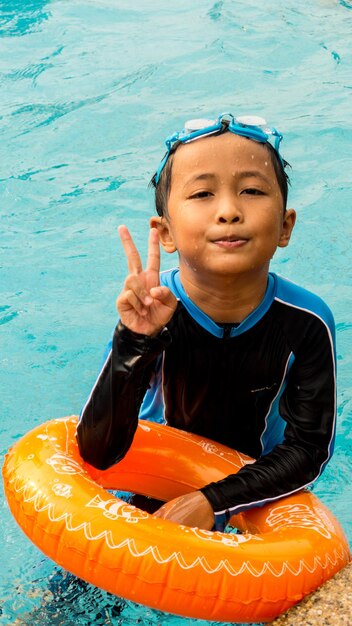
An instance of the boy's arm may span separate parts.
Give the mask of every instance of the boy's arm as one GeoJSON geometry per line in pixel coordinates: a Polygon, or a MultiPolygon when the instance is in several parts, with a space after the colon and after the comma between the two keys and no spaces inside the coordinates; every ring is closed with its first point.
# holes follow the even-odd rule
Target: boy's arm
{"type": "Polygon", "coordinates": [[[334,335],[333,329],[322,323],[315,325],[315,329],[306,340],[292,367],[286,389],[280,401],[280,414],[287,424],[283,442],[275,447],[271,452],[261,457],[254,463],[243,467],[237,474],[231,475],[220,481],[207,485],[201,490],[213,507],[218,527],[232,515],[256,506],[262,505],[293,493],[309,485],[319,477],[332,454],[335,431],[336,403],[336,389],[334,335]]]}
{"type": "Polygon", "coordinates": [[[168,288],[160,285],[159,275],[160,269],[160,252],[157,229],[150,229],[147,264],[144,271],[138,251],[127,228],[121,225],[119,230],[122,243],[127,259],[129,271],[123,290],[117,300],[117,306],[121,321],[114,334],[111,351],[101,373],[83,410],[77,431],[77,436],[80,452],[83,458],[93,466],[104,469],[121,460],[130,447],[137,425],[139,410],[158,356],[170,341],[170,337],[165,327],[176,310],[177,300],[168,288]]]}
{"type": "Polygon", "coordinates": [[[100,469],[105,469],[123,458],[131,444],[137,427],[139,410],[155,366],[155,362],[158,356],[170,342],[169,334],[166,329],[157,336],[153,337],[135,333],[131,331],[120,322],[114,332],[111,350],[95,385],[82,412],[77,431],[77,436],[80,453],[83,458],[92,465],[100,469]]]}

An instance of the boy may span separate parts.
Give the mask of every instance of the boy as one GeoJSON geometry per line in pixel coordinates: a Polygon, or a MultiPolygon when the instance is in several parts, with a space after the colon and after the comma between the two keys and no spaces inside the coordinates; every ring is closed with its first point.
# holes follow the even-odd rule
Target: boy
{"type": "Polygon", "coordinates": [[[315,482],[332,454],[335,424],[335,384],[334,323],[329,309],[317,296],[269,272],[270,261],[277,247],[287,247],[295,221],[295,211],[286,207],[288,180],[279,148],[282,137],[275,129],[268,129],[263,119],[250,116],[238,118],[226,113],[214,121],[192,120],[182,132],[166,140],[167,152],[154,178],[158,216],[152,217],[147,265],[144,271],[138,252],[126,227],[119,229],[130,272],[117,302],[120,320],[113,337],[112,348],[82,413],[77,433],[81,455],[91,464],[103,469],[123,458],[131,445],[139,416],[162,420],[175,427],[194,432],[234,448],[257,459],[237,473],[163,505],[155,515],[181,523],[208,529],[222,529],[231,515],[291,494],[315,482]],[[160,274],[159,241],[167,253],[178,252],[179,268],[160,274]]]}

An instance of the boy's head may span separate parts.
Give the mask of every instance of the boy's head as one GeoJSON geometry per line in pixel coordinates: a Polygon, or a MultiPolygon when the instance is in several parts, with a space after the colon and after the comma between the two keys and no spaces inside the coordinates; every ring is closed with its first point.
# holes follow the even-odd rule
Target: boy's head
{"type": "Polygon", "coordinates": [[[264,121],[259,118],[236,119],[228,115],[213,122],[208,121],[205,129],[196,121],[198,128],[191,128],[175,135],[166,142],[168,150],[154,177],[159,215],[151,218],[150,225],[158,230],[160,243],[167,254],[177,251],[182,281],[207,285],[212,275],[216,286],[221,279],[232,281],[235,275],[246,275],[246,280],[265,276],[277,247],[287,247],[295,221],[294,209],[286,209],[287,181],[284,171],[285,165],[278,151],[282,137],[275,129],[259,126],[258,120],[264,125],[264,121]]]}
{"type": "Polygon", "coordinates": [[[206,136],[223,134],[229,132],[262,144],[267,152],[275,174],[282,198],[284,212],[286,208],[288,192],[289,178],[285,170],[288,164],[280,155],[279,148],[282,136],[277,130],[268,128],[264,119],[254,116],[244,116],[236,118],[230,114],[222,114],[216,121],[206,120],[193,120],[186,122],[185,127],[180,133],[176,133],[166,140],[167,151],[156,173],[152,179],[151,183],[155,188],[155,200],[156,210],[159,216],[168,217],[168,203],[172,181],[172,170],[175,152],[181,145],[189,143],[206,136]]]}

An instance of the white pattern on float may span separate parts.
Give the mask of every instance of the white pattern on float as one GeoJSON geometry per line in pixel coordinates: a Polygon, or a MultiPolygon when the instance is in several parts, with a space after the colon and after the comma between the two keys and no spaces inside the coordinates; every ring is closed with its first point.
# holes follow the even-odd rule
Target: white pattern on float
{"type": "MultiPolygon", "coordinates": [[[[238,469],[248,464],[252,464],[256,461],[253,459],[249,459],[244,457],[237,451],[228,451],[227,456],[227,461],[233,465],[238,469]],[[235,459],[235,461],[230,461],[229,456],[233,456],[235,459]]],[[[224,453],[220,451],[218,447],[213,443],[205,440],[201,440],[197,445],[201,447],[205,452],[219,457],[223,457],[224,453]]]]}
{"type": "Polygon", "coordinates": [[[85,505],[87,507],[91,507],[101,509],[105,517],[116,520],[122,518],[129,523],[136,523],[142,519],[148,519],[148,514],[134,506],[126,503],[123,500],[111,499],[106,500],[101,498],[98,493],[90,502],[85,505]]]}
{"type": "Polygon", "coordinates": [[[46,463],[51,466],[56,473],[61,474],[69,474],[71,475],[76,474],[80,474],[84,473],[82,466],[71,458],[62,453],[55,453],[54,455],[46,460],[46,463]]]}
{"type": "Polygon", "coordinates": [[[63,497],[68,499],[72,497],[72,486],[62,483],[57,483],[52,486],[52,491],[53,491],[55,495],[63,497]]]}
{"type": "Polygon", "coordinates": [[[327,539],[331,538],[331,535],[326,526],[325,522],[318,517],[318,511],[315,509],[314,513],[306,504],[295,504],[293,505],[283,505],[276,507],[271,511],[266,519],[266,521],[271,528],[276,531],[283,527],[293,527],[308,528],[317,532],[327,539]]]}
{"type": "MultiPolygon", "coordinates": [[[[249,533],[241,534],[214,532],[205,530],[198,528],[188,528],[188,530],[194,534],[198,539],[209,541],[230,546],[237,547],[241,544],[245,543],[252,540],[263,541],[263,538],[257,535],[254,535],[249,533]]],[[[185,529],[188,527],[182,527],[185,529]]]]}
{"type": "Polygon", "coordinates": [[[211,454],[215,454],[219,452],[219,448],[214,444],[203,440],[199,442],[199,444],[205,452],[207,452],[211,454]]]}

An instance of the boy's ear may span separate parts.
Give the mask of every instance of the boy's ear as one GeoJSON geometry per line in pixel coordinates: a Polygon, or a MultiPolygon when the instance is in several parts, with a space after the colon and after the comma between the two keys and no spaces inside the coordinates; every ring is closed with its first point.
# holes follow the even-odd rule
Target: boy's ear
{"type": "Polygon", "coordinates": [[[150,227],[158,230],[160,242],[164,250],[168,253],[172,253],[176,251],[176,247],[172,236],[168,221],[163,217],[156,216],[151,218],[150,219],[150,227]]]}
{"type": "Polygon", "coordinates": [[[288,209],[285,213],[283,220],[282,228],[281,233],[278,244],[279,247],[286,247],[289,243],[293,228],[295,224],[296,218],[296,213],[294,209],[288,209]]]}

